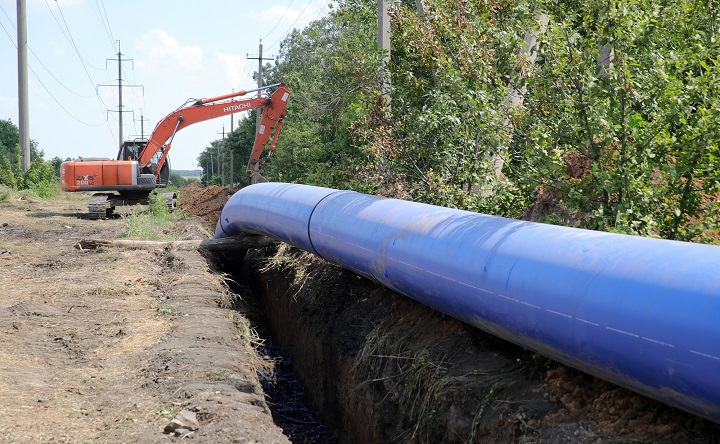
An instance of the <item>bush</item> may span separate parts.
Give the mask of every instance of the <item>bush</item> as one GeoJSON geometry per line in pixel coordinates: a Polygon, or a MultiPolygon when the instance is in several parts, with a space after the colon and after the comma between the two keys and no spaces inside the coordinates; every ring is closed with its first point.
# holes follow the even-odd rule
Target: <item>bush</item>
{"type": "Polygon", "coordinates": [[[44,199],[55,197],[59,192],[58,180],[53,165],[39,158],[32,162],[30,168],[24,175],[21,182],[21,187],[29,190],[32,194],[44,199]]]}

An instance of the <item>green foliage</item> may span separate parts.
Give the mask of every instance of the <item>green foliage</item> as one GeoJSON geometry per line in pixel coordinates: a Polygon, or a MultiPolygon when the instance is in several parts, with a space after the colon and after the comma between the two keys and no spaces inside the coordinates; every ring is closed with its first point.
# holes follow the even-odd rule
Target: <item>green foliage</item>
{"type": "Polygon", "coordinates": [[[172,315],[176,312],[175,311],[174,307],[170,304],[163,302],[157,304],[156,310],[159,315],[172,315]]]}
{"type": "MultiPolygon", "coordinates": [[[[402,38],[394,41],[392,50],[393,58],[391,63],[393,87],[392,117],[398,142],[393,150],[385,154],[419,184],[421,189],[432,187],[434,181],[438,180],[459,190],[471,191],[472,187],[486,184],[492,165],[487,159],[508,141],[503,105],[508,89],[503,79],[509,75],[508,61],[516,57],[517,38],[506,29],[507,24],[521,21],[524,16],[520,11],[514,16],[510,13],[504,22],[497,21],[498,8],[503,9],[503,5],[490,2],[474,3],[453,0],[428,2],[429,15],[418,18],[414,10],[402,8],[397,12],[396,28],[402,38]]],[[[460,200],[467,198],[456,194],[460,200]]],[[[467,206],[458,201],[458,206],[467,206]]]]}
{"type": "Polygon", "coordinates": [[[194,169],[196,170],[180,170],[174,169],[173,172],[183,177],[196,177],[199,179],[202,175],[202,170],[194,169]]]}
{"type": "MultiPolygon", "coordinates": [[[[720,183],[720,53],[718,29],[719,9],[711,2],[696,0],[653,2],[649,0],[545,0],[468,2],[461,0],[424,0],[426,14],[419,18],[412,2],[398,2],[392,12],[392,58],[387,68],[392,89],[389,107],[378,91],[382,54],[376,49],[376,1],[340,0],[330,14],[285,38],[267,83],[286,82],[293,92],[277,150],[265,173],[271,180],[308,183],[418,200],[435,204],[513,217],[529,217],[542,198],[551,198],[550,209],[530,217],[542,221],[632,234],[717,243],[720,183]],[[528,48],[526,39],[534,35],[537,41],[528,48]]],[[[254,115],[238,124],[224,141],[217,141],[198,158],[208,182],[229,181],[226,168],[220,177],[216,163],[234,153],[236,179],[245,178],[244,169],[255,134],[254,115]]]]}
{"type": "Polygon", "coordinates": [[[16,176],[16,170],[10,162],[9,156],[0,156],[0,184],[13,188],[17,188],[18,182],[16,176]]]}
{"type": "Polygon", "coordinates": [[[19,137],[19,131],[17,127],[9,120],[0,120],[0,183],[15,189],[18,185],[18,177],[21,177],[19,137]]]}
{"type": "Polygon", "coordinates": [[[591,228],[685,240],[696,239],[712,227],[717,205],[711,197],[718,193],[718,144],[720,133],[717,89],[720,76],[716,24],[718,12],[703,2],[688,0],[662,4],[641,0],[632,0],[614,4],[600,1],[578,2],[543,2],[541,8],[550,15],[550,26],[540,38],[538,59],[533,71],[523,79],[526,91],[524,107],[513,115],[513,171],[518,174],[513,180],[552,185],[561,188],[579,217],[579,225],[591,228]],[[568,173],[568,156],[570,152],[580,153],[591,166],[586,175],[575,177],[568,173]],[[614,51],[613,66],[603,73],[598,66],[601,46],[610,44],[614,51]]]}
{"type": "Polygon", "coordinates": [[[28,189],[35,195],[41,198],[50,198],[56,196],[59,192],[58,178],[55,173],[55,170],[52,164],[44,161],[40,157],[32,162],[30,168],[25,174],[22,181],[22,188],[28,189]]]}
{"type": "Polygon", "coordinates": [[[177,173],[171,173],[169,179],[169,185],[176,188],[182,187],[192,182],[197,182],[196,180],[190,179],[186,179],[179,174],[177,173]]]}
{"type": "Polygon", "coordinates": [[[287,83],[292,92],[285,121],[274,158],[267,168],[268,178],[284,181],[299,181],[311,184],[351,188],[361,184],[356,178],[357,169],[366,163],[368,158],[353,130],[353,125],[364,118],[372,109],[368,104],[376,95],[376,75],[381,55],[376,48],[376,2],[348,0],[337,3],[336,9],[328,16],[311,24],[302,31],[296,31],[282,42],[278,59],[271,76],[273,80],[287,83]]]}
{"type": "MultiPolygon", "coordinates": [[[[59,157],[56,156],[51,159],[48,162],[53,168],[55,174],[59,179],[60,175],[60,172],[61,166],[64,161],[59,157]]],[[[69,158],[64,159],[67,161],[72,160],[69,158]]]]}
{"type": "Polygon", "coordinates": [[[427,16],[418,17],[413,9],[400,6],[394,14],[391,74],[393,88],[391,113],[353,124],[367,136],[365,143],[382,183],[399,176],[411,198],[435,204],[518,217],[532,205],[537,191],[552,188],[559,213],[540,215],[541,220],[640,235],[660,235],[671,239],[712,241],[717,229],[719,181],[720,101],[717,94],[720,78],[720,52],[717,42],[717,10],[703,1],[685,0],[667,4],[638,0],[609,3],[604,1],[472,2],[427,0],[427,16]],[[522,55],[523,39],[531,30],[538,38],[533,57],[522,55]],[[612,65],[599,65],[603,45],[613,49],[612,65]],[[504,164],[502,177],[495,176],[498,155],[504,164]],[[542,26],[537,13],[547,14],[548,26],[542,26]],[[514,94],[520,106],[509,105],[514,94]]]}
{"type": "Polygon", "coordinates": [[[30,168],[24,174],[20,164],[21,160],[19,142],[19,129],[9,120],[0,120],[0,183],[10,188],[20,190],[28,190],[30,194],[42,198],[51,198],[57,195],[59,191],[58,176],[59,166],[62,161],[57,157],[48,162],[43,161],[44,152],[38,150],[36,141],[31,141],[31,161],[30,168]]]}
{"type": "Polygon", "coordinates": [[[125,218],[125,229],[121,237],[155,240],[171,240],[172,236],[167,232],[173,223],[185,217],[185,213],[178,211],[170,212],[166,202],[159,196],[157,192],[152,192],[150,205],[145,209],[139,206],[133,207],[131,212],[125,218]]]}

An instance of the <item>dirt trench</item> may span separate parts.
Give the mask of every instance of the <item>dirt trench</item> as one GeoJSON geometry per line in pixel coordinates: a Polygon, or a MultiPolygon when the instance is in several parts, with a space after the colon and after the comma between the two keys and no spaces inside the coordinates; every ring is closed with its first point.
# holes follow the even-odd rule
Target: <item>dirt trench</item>
{"type": "Polygon", "coordinates": [[[245,262],[245,270],[270,319],[272,340],[294,356],[294,366],[307,392],[308,403],[316,409],[341,442],[354,443],[380,442],[517,443],[720,443],[720,426],[562,365],[462,323],[309,254],[281,245],[278,250],[268,249],[251,252],[245,262]]]}
{"type": "Polygon", "coordinates": [[[304,252],[282,244],[275,248],[251,250],[244,261],[237,259],[225,264],[244,284],[240,299],[259,303],[268,324],[268,339],[292,355],[292,366],[304,386],[306,400],[330,431],[320,442],[365,443],[369,442],[592,443],[658,442],[663,443],[720,443],[720,426],[557,363],[467,325],[304,252]]]}

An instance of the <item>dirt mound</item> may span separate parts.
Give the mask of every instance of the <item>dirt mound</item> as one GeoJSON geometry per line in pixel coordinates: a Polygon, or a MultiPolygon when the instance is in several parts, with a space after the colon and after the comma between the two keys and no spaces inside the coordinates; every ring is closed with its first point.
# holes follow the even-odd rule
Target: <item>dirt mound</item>
{"type": "Polygon", "coordinates": [[[205,220],[214,227],[220,215],[225,204],[236,190],[227,187],[213,186],[203,187],[196,183],[192,183],[183,187],[178,190],[180,194],[179,208],[187,212],[197,215],[205,220]]]}

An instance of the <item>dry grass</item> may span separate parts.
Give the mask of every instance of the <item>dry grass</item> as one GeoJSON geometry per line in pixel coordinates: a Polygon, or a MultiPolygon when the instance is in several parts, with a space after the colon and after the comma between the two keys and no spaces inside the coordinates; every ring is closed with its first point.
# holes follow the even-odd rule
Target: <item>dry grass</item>
{"type": "Polygon", "coordinates": [[[353,371],[357,378],[365,381],[358,388],[370,384],[381,384],[386,392],[386,399],[391,396],[399,401],[398,410],[410,426],[403,435],[396,437],[396,441],[407,440],[414,442],[429,442],[428,433],[432,427],[438,412],[439,402],[447,388],[454,383],[454,378],[446,376],[445,360],[434,359],[426,349],[414,350],[409,348],[405,338],[396,338],[386,326],[378,325],[368,335],[363,348],[355,360],[353,371]]]}
{"type": "Polygon", "coordinates": [[[293,298],[296,299],[307,283],[311,281],[315,276],[312,270],[313,264],[328,264],[324,260],[308,252],[303,251],[284,243],[280,243],[275,254],[271,256],[267,259],[265,265],[259,270],[264,273],[272,270],[289,271],[293,271],[293,280],[290,287],[294,290],[293,298]]]}

